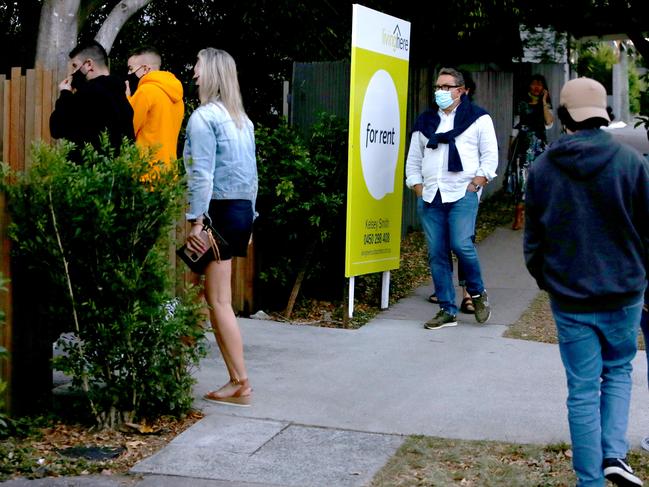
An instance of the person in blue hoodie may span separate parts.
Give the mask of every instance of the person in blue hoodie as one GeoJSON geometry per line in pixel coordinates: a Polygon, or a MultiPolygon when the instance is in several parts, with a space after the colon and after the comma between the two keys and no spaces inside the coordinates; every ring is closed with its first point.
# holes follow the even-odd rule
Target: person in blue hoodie
{"type": "Polygon", "coordinates": [[[604,486],[606,478],[617,485],[634,486],[643,484],[626,461],[628,443],[626,438],[631,390],[631,362],[636,353],[638,331],[647,279],[647,251],[649,247],[649,164],[635,149],[620,143],[599,127],[609,125],[605,88],[594,79],[578,78],[567,82],[561,90],[558,114],[566,132],[541,155],[530,168],[525,197],[525,216],[524,251],[527,268],[542,289],[548,292],[558,334],[560,354],[566,373],[568,390],[567,407],[573,454],[573,465],[580,487],[604,486]]]}

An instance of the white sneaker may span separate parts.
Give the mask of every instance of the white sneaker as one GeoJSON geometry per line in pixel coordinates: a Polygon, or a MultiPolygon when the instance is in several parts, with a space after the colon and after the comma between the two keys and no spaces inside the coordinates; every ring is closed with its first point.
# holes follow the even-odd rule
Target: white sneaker
{"type": "Polygon", "coordinates": [[[632,468],[626,463],[626,459],[612,458],[608,458],[603,460],[603,473],[605,478],[619,487],[639,487],[643,486],[643,481],[635,475],[632,468]]]}

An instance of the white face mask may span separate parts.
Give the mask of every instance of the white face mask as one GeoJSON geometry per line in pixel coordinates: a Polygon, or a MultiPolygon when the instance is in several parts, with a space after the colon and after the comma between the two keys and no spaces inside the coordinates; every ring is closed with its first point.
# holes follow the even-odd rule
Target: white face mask
{"type": "Polygon", "coordinates": [[[450,91],[438,90],[435,93],[435,101],[438,106],[442,109],[446,109],[452,105],[454,101],[452,95],[450,91]]]}

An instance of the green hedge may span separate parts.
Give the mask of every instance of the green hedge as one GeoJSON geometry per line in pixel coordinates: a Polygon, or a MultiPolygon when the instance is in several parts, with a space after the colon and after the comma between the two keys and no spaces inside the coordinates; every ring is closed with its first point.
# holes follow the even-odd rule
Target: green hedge
{"type": "Polygon", "coordinates": [[[98,424],[103,427],[114,427],[125,421],[136,421],[164,414],[182,414],[191,407],[193,379],[190,370],[204,354],[199,311],[191,295],[175,301],[171,291],[167,238],[183,203],[185,185],[171,172],[149,181],[146,176],[150,168],[147,157],[133,145],[124,143],[119,154],[114,154],[104,140],[104,149],[97,151],[88,146],[82,150],[82,163],[73,163],[68,156],[73,145],[62,143],[52,147],[41,145],[34,148],[30,171],[16,174],[3,164],[2,186],[8,197],[8,206],[13,222],[9,227],[13,264],[33,285],[33,295],[18,297],[32,307],[31,311],[47,321],[51,337],[58,337],[63,331],[73,338],[59,341],[64,354],[55,359],[54,367],[72,377],[72,384],[80,390],[98,424]],[[198,346],[186,345],[198,341],[198,346]]]}

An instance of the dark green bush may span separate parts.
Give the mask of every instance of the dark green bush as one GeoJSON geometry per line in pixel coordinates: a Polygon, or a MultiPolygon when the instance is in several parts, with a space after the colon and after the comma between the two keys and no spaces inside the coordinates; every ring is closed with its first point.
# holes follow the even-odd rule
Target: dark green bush
{"type": "Polygon", "coordinates": [[[256,247],[259,266],[259,295],[262,299],[261,306],[279,308],[285,304],[294,282],[301,269],[306,270],[303,285],[311,297],[330,297],[332,292],[341,295],[343,290],[346,180],[347,174],[347,123],[342,119],[322,113],[313,127],[309,139],[305,141],[296,129],[282,121],[274,128],[259,126],[256,131],[257,152],[259,175],[258,218],[255,225],[256,247]]]}
{"type": "Polygon", "coordinates": [[[174,301],[171,291],[167,239],[183,198],[184,186],[173,173],[164,173],[158,178],[147,181],[148,162],[134,145],[125,144],[117,156],[107,148],[98,152],[88,146],[82,150],[83,163],[78,164],[68,161],[71,144],[59,144],[53,147],[42,145],[33,150],[33,166],[25,173],[13,173],[5,164],[2,180],[13,222],[9,227],[14,268],[25,274],[31,296],[22,297],[47,324],[51,339],[70,331],[72,339],[59,340],[65,354],[55,359],[55,367],[72,377],[72,385],[82,390],[92,413],[101,426],[114,427],[124,421],[133,421],[165,414],[182,414],[191,407],[193,379],[189,371],[204,353],[204,348],[185,345],[201,337],[199,312],[190,295],[174,301]]]}
{"type": "MultiPolygon", "coordinates": [[[[8,430],[10,425],[6,409],[5,399],[4,401],[7,385],[7,383],[0,378],[0,439],[4,436],[8,430]]],[[[7,349],[0,344],[0,362],[6,359],[8,355],[7,349]]],[[[6,290],[5,286],[6,280],[2,274],[0,274],[0,292],[5,292],[6,290]]],[[[0,329],[5,325],[5,314],[3,309],[0,309],[0,329]]]]}

